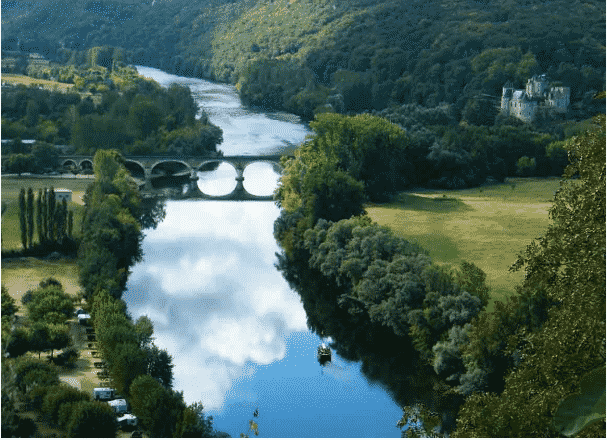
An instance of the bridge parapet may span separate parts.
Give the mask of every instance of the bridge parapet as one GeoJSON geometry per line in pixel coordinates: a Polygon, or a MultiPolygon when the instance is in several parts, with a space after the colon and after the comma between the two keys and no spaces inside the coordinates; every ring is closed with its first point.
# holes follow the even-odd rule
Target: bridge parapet
{"type": "MultiPolygon", "coordinates": [[[[186,167],[179,174],[187,173],[190,175],[189,187],[185,194],[172,196],[172,198],[182,199],[183,198],[201,200],[250,200],[269,201],[273,200],[273,196],[258,196],[248,193],[244,187],[244,172],[247,166],[252,163],[259,162],[271,163],[277,172],[283,172],[280,163],[281,155],[261,155],[251,156],[240,155],[236,156],[124,156],[126,163],[139,166],[143,172],[141,172],[143,179],[139,179],[140,189],[145,194],[152,195],[159,192],[152,187],[152,179],[162,176],[154,175],[154,168],[163,163],[181,163],[186,167]],[[232,165],[236,171],[236,186],[230,194],[221,196],[214,196],[203,193],[196,184],[198,177],[196,173],[207,163],[226,162],[232,165]]],[[[59,156],[60,164],[72,163],[78,166],[89,162],[92,167],[93,157],[82,155],[59,156]]]]}

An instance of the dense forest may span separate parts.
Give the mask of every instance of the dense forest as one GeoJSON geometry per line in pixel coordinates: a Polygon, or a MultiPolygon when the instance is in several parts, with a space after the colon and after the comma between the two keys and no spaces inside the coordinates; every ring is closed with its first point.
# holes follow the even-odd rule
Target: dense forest
{"type": "Polygon", "coordinates": [[[604,88],[605,74],[605,3],[597,0],[581,1],[508,0],[501,2],[458,0],[435,2],[384,0],[380,1],[358,0],[339,2],[332,0],[206,0],[193,3],[185,0],[149,0],[141,2],[100,0],[86,2],[45,0],[38,2],[5,1],[2,5],[2,49],[43,53],[48,59],[79,65],[86,61],[86,50],[96,46],[123,47],[125,62],[156,67],[181,75],[213,79],[237,84],[244,100],[260,106],[281,108],[311,118],[315,112],[330,109],[341,112],[357,112],[411,104],[434,107],[442,103],[453,104],[457,121],[463,119],[474,124],[492,124],[503,84],[510,80],[520,88],[532,74],[546,73],[551,80],[571,88],[571,119],[585,119],[597,113],[592,97],[604,88]]]}

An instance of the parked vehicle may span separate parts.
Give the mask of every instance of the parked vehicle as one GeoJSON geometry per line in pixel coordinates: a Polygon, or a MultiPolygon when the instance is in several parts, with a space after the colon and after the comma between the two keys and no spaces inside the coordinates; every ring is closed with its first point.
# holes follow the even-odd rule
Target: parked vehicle
{"type": "Polygon", "coordinates": [[[115,398],[115,394],[116,390],[112,388],[94,388],[93,392],[93,396],[95,400],[107,401],[115,398]]]}
{"type": "Polygon", "coordinates": [[[131,414],[124,414],[123,416],[117,417],[117,421],[121,429],[122,428],[133,427],[137,426],[138,422],[138,421],[137,417],[131,414]]]}
{"type": "Polygon", "coordinates": [[[89,321],[91,317],[90,314],[83,313],[78,315],[77,314],[79,324],[82,325],[88,325],[89,321]]]}
{"type": "Polygon", "coordinates": [[[108,404],[114,409],[115,413],[119,414],[123,414],[127,413],[128,409],[128,405],[126,400],[124,399],[115,399],[109,401],[108,404]]]}

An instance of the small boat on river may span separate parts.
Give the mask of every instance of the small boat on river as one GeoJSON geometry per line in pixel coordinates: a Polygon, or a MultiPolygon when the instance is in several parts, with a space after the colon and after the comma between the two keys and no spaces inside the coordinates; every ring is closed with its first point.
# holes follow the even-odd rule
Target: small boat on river
{"type": "Polygon", "coordinates": [[[321,366],[331,361],[331,350],[330,348],[326,346],[327,345],[323,343],[318,347],[317,354],[317,358],[321,366]]]}

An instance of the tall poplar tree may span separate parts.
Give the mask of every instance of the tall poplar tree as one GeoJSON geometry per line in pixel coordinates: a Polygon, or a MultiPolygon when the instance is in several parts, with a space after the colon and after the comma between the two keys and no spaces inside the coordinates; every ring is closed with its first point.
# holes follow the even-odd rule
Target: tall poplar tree
{"type": "Polygon", "coordinates": [[[67,224],[67,236],[70,238],[72,238],[73,230],[73,211],[70,210],[68,213],[67,224]]]}
{"type": "Polygon", "coordinates": [[[27,221],[26,208],[27,210],[26,203],[26,193],[24,188],[21,188],[19,199],[19,205],[20,211],[19,216],[20,220],[21,240],[24,249],[27,249],[27,221]]]}
{"type": "Polygon", "coordinates": [[[29,246],[31,247],[33,246],[34,224],[34,195],[33,191],[31,187],[29,187],[27,193],[27,209],[26,213],[27,221],[27,234],[29,246]]]}
{"type": "Polygon", "coordinates": [[[57,204],[55,210],[54,221],[56,225],[56,240],[60,243],[62,243],[66,235],[67,215],[67,204],[66,200],[62,200],[62,204],[57,204]]]}
{"type": "Polygon", "coordinates": [[[44,202],[43,198],[43,194],[41,189],[38,190],[38,195],[36,203],[36,222],[38,234],[38,240],[40,243],[44,243],[45,236],[43,226],[43,202],[44,202]]]}
{"type": "Polygon", "coordinates": [[[43,193],[42,214],[43,212],[43,225],[45,241],[49,241],[48,219],[48,188],[45,187],[43,193]]]}
{"type": "Polygon", "coordinates": [[[56,241],[55,218],[55,198],[54,189],[52,186],[47,193],[47,232],[49,241],[56,241]]]}

